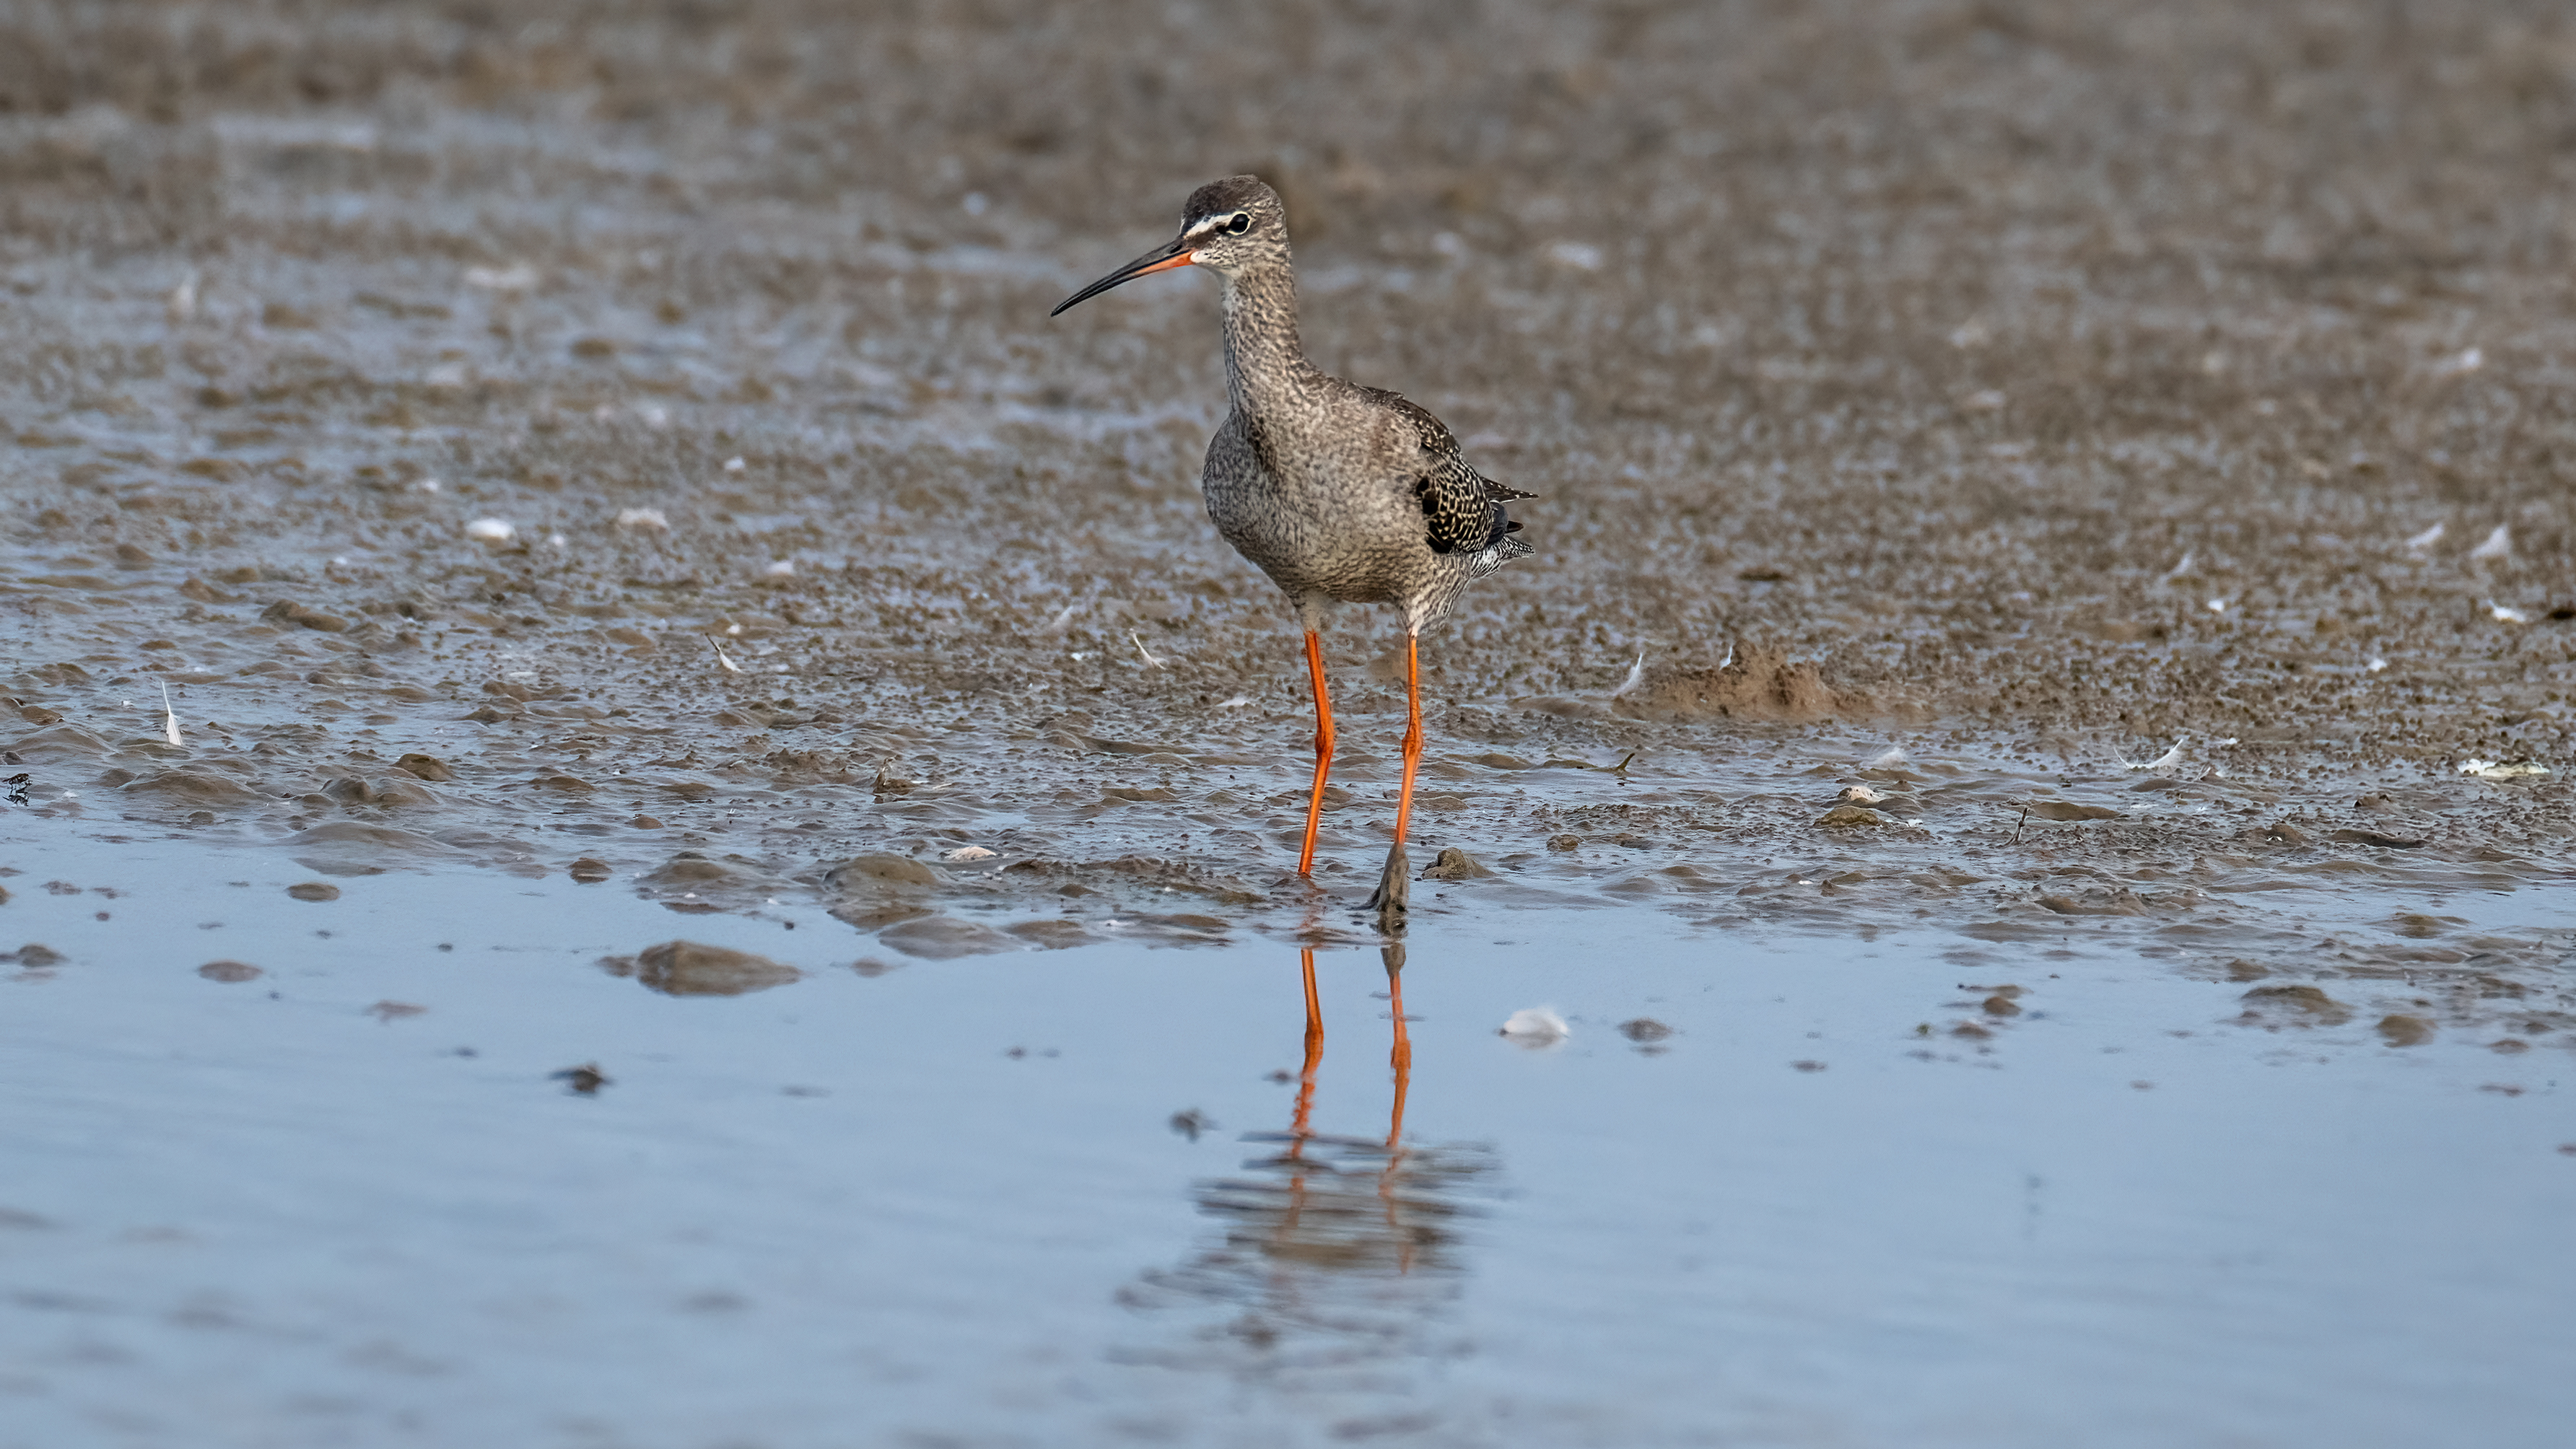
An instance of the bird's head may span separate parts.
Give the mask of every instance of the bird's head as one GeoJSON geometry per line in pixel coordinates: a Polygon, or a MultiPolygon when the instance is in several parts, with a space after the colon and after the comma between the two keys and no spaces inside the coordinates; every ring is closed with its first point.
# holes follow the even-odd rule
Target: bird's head
{"type": "Polygon", "coordinates": [[[1288,246],[1284,207],[1275,192],[1256,177],[1242,174],[1199,187],[1186,202],[1181,230],[1175,240],[1106,275],[1060,303],[1050,315],[1056,315],[1082,301],[1143,275],[1194,264],[1231,276],[1262,260],[1286,257],[1288,246]]]}

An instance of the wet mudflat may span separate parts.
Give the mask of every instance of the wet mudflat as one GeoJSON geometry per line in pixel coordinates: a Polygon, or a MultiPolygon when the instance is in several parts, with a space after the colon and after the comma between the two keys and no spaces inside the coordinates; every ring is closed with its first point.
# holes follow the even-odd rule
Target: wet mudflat
{"type": "Polygon", "coordinates": [[[7,902],[13,1119],[61,1174],[15,1200],[4,1333],[46,1361],[0,1390],[94,1436],[155,1400],[224,1408],[242,1440],[380,1438],[417,1413],[436,1442],[983,1442],[1332,1436],[1451,1442],[2067,1442],[2071,1429],[2420,1442],[2444,1419],[2510,1444],[2551,1390],[2462,1322],[2545,1321],[2568,1262],[2532,1236],[2564,1206],[2576,916],[2576,498],[2567,421],[2576,32],[2549,6],[2236,14],[2230,6],[1718,8],[1062,18],[989,5],[856,20],[836,8],[392,10],[250,5],[175,11],[66,6],[12,25],[0,87],[0,396],[7,902]],[[1404,1179],[1455,1236],[1306,1239],[1276,1223],[1297,1069],[1299,949],[1317,950],[1334,1022],[1312,1149],[1348,1190],[1386,1169],[1381,944],[1358,914],[1392,817],[1400,707],[1385,621],[1354,610],[1331,640],[1345,729],[1317,894],[1291,876],[1311,721],[1285,610],[1208,529],[1191,483],[1222,398],[1209,279],[1152,278],[1048,324],[1047,306],[1165,234],[1191,185],[1248,168],[1287,196],[1317,359],[1431,405],[1487,471],[1525,489],[1535,557],[1480,585],[1424,656],[1432,711],[1406,1003],[1422,1014],[1404,1179]],[[183,1296],[142,1241],[233,1226],[183,1296]],[[1524,1055],[1491,1032],[1552,1001],[1577,1034],[1524,1055]],[[209,1313],[309,1347],[277,1358],[181,1330],[209,1313]],[[2267,1322],[2309,1358],[2209,1351],[2267,1322]]]}

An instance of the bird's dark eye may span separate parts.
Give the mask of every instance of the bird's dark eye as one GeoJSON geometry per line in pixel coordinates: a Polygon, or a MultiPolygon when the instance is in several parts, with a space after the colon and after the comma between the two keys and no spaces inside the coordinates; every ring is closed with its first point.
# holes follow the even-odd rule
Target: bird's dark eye
{"type": "Polygon", "coordinates": [[[1238,212],[1232,216],[1226,227],[1229,232],[1239,235],[1245,233],[1248,229],[1250,224],[1248,215],[1238,212]]]}

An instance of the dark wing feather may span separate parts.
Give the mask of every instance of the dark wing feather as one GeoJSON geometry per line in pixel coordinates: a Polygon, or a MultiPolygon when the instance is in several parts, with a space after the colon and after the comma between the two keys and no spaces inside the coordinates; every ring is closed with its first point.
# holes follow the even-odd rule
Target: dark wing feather
{"type": "Polygon", "coordinates": [[[1370,397],[1408,421],[1421,444],[1412,489],[1425,514],[1427,541],[1433,552],[1481,554],[1501,547],[1505,558],[1529,553],[1527,544],[1507,537],[1520,529],[1501,506],[1505,501],[1536,496],[1486,479],[1466,462],[1454,437],[1436,417],[1397,394],[1369,388],[1370,397]]]}

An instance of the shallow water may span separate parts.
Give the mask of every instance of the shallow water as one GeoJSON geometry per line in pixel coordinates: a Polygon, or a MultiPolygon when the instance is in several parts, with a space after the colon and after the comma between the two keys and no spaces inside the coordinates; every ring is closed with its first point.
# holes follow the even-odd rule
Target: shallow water
{"type": "MultiPolygon", "coordinates": [[[[2572,1277],[2554,1225],[2576,1205],[2563,1050],[2501,1056],[2469,1040],[2389,1048],[2367,1027],[2245,1025],[2241,983],[2192,981],[2124,949],[1986,943],[1915,929],[1844,941],[1677,929],[1654,910],[1498,909],[1417,927],[1399,976],[1411,1044],[1397,1154],[1384,1150],[1397,1093],[1380,951],[1316,952],[1323,1025],[1306,1140],[1292,1137],[1304,1050],[1299,948],[1274,939],[1182,950],[1118,942],[853,972],[854,934],[814,907],[683,917],[604,887],[451,874],[353,879],[336,901],[292,901],[275,854],[132,847],[48,854],[85,892],[17,894],[11,917],[65,958],[12,982],[0,1089],[15,1104],[5,1237],[8,1442],[1013,1443],[1956,1443],[2426,1443],[2473,1421],[2484,1444],[2546,1444],[2575,1402],[2557,1365],[2572,1277]],[[739,995],[663,995],[595,964],[677,936],[760,953],[806,976],[739,995]],[[1562,1043],[1533,1050],[1496,1033],[1506,1016],[1545,1002],[1571,1024],[1562,1043]],[[548,1074],[589,1063],[609,1079],[585,1095],[548,1074]],[[247,982],[201,978],[213,959],[265,965],[247,982]],[[1643,1017],[1672,1033],[1638,1045],[1617,1028],[1643,1017]]],[[[2503,909],[2481,926],[2565,930],[2503,909]]]]}
{"type": "Polygon", "coordinates": [[[2545,1351],[2576,1333],[2561,1223],[2576,1167],[2561,1087],[2576,1036],[2576,446],[2563,419],[2576,300],[2563,207],[2576,35],[2560,8],[2132,6],[1106,7],[750,5],[405,9],[246,0],[168,10],[69,4],[0,19],[0,876],[1,1149],[0,1334],[0,1444],[1961,1443],[2543,1443],[2573,1405],[2545,1351]],[[1316,360],[1429,405],[1525,506],[1536,556],[1479,585],[1424,652],[1429,731],[1403,978],[1411,1054],[1398,1125],[1381,939],[1359,909],[1392,823],[1401,710],[1384,618],[1347,610],[1328,639],[1344,733],[1314,888],[1293,876],[1313,724],[1286,611],[1209,530],[1191,482],[1222,401],[1209,278],[1151,278],[1047,322],[1054,301],[1165,235],[1192,185],[1253,168],[1287,197],[1316,360]],[[1303,951],[1314,951],[1326,1031],[1302,1132],[1303,951]],[[1524,1051],[1496,1028],[1553,1003],[1574,1035],[1524,1051]]]}

